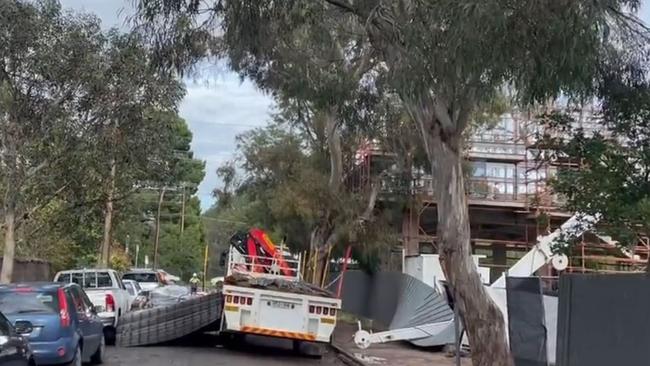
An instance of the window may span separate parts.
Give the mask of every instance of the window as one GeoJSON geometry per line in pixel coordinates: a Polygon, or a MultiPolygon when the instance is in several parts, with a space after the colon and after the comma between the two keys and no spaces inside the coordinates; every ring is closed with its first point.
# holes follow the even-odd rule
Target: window
{"type": "Polygon", "coordinates": [[[64,274],[60,274],[57,280],[58,282],[63,283],[70,283],[71,275],[70,273],[62,273],[64,274]]]}
{"type": "Polygon", "coordinates": [[[4,317],[4,315],[0,314],[0,336],[3,336],[8,337],[12,335],[12,327],[10,323],[7,318],[4,317]]]}
{"type": "Polygon", "coordinates": [[[124,284],[126,288],[126,289],[131,296],[135,296],[136,294],[136,292],[132,283],[126,283],[124,284]]]}
{"type": "Polygon", "coordinates": [[[86,308],[86,309],[90,309],[94,308],[94,306],[93,304],[85,292],[85,291],[82,290],[81,293],[82,300],[86,308]]]}
{"type": "Polygon", "coordinates": [[[117,283],[119,288],[124,290],[126,289],[125,285],[120,278],[122,277],[116,275],[117,283]]]}
{"type": "Polygon", "coordinates": [[[485,166],[485,162],[484,162],[477,161],[472,163],[473,170],[472,175],[474,177],[484,177],[486,173],[485,166]]]}
{"type": "Polygon", "coordinates": [[[123,279],[127,279],[137,281],[135,282],[154,283],[158,283],[158,277],[156,273],[150,272],[147,272],[143,273],[128,273],[123,276],[123,279]]]}
{"type": "Polygon", "coordinates": [[[0,311],[5,314],[11,315],[18,314],[41,313],[54,313],[58,312],[58,304],[55,293],[51,292],[23,291],[9,291],[0,293],[0,311]]]}
{"type": "Polygon", "coordinates": [[[109,273],[107,272],[98,272],[96,273],[97,279],[97,283],[96,287],[98,288],[107,287],[111,287],[113,286],[111,278],[109,273]]]}
{"type": "Polygon", "coordinates": [[[75,287],[71,287],[70,290],[70,294],[72,298],[74,306],[74,307],[78,313],[84,313],[85,311],[85,307],[81,298],[80,294],[79,289],[75,287]]]}
{"type": "Polygon", "coordinates": [[[60,275],[57,282],[66,283],[74,283],[84,288],[100,288],[113,287],[112,281],[109,272],[97,272],[86,271],[82,272],[65,273],[60,275]]]}

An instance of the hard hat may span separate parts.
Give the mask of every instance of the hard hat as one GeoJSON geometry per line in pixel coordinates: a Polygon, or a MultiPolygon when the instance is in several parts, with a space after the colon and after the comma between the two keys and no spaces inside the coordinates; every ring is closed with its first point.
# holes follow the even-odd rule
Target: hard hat
{"type": "Polygon", "coordinates": [[[195,273],[193,273],[193,277],[196,277],[198,275],[195,273]]]}

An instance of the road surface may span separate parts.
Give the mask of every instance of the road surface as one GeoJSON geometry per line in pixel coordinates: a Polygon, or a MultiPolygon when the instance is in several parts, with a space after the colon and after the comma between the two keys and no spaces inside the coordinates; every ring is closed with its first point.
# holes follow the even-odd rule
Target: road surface
{"type": "Polygon", "coordinates": [[[268,366],[299,365],[311,365],[340,366],[344,365],[336,356],[334,352],[326,348],[323,357],[319,359],[303,355],[294,354],[291,350],[291,343],[279,340],[259,339],[247,339],[247,343],[232,349],[210,344],[180,344],[164,346],[127,348],[107,347],[107,352],[105,366],[157,366],[161,365],[178,366],[216,366],[220,365],[237,366],[259,365],[268,366]]]}

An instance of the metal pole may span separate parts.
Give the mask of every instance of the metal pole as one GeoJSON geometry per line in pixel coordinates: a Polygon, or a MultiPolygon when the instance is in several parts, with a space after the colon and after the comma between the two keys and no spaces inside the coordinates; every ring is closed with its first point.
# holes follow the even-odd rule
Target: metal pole
{"type": "Polygon", "coordinates": [[[459,317],[459,313],[456,292],[454,287],[454,317],[455,339],[456,344],[455,351],[455,360],[456,366],[461,366],[461,359],[460,355],[461,349],[460,324],[459,317]]]}
{"type": "Polygon", "coordinates": [[[205,246],[204,260],[203,277],[203,290],[205,293],[206,287],[206,281],[208,266],[209,246],[207,243],[205,246]]]}
{"type": "Polygon", "coordinates": [[[135,268],[139,267],[138,266],[139,258],[140,247],[139,244],[136,244],[136,248],[135,263],[135,268]]]}
{"type": "Polygon", "coordinates": [[[153,269],[158,269],[159,261],[158,256],[159,248],[160,226],[161,207],[163,202],[166,187],[162,187],[158,204],[157,213],[156,227],[155,236],[153,265],[153,269]]]}
{"type": "Polygon", "coordinates": [[[185,221],[185,203],[186,199],[185,192],[185,186],[183,186],[182,195],[182,201],[181,220],[181,225],[180,229],[181,237],[181,239],[184,231],[185,221]]]}

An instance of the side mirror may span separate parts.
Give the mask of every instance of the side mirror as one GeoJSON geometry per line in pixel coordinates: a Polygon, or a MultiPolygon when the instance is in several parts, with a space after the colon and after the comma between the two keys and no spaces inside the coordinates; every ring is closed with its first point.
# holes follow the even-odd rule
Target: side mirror
{"type": "Polygon", "coordinates": [[[31,322],[27,321],[17,321],[15,324],[14,328],[17,334],[23,335],[32,333],[33,329],[33,325],[31,322]]]}

